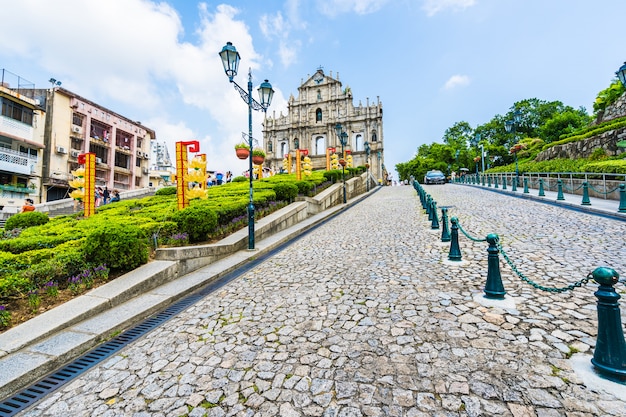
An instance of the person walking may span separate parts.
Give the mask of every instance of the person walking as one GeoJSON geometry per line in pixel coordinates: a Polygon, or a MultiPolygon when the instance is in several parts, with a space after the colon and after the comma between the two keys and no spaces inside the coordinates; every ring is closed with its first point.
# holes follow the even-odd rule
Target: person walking
{"type": "Polygon", "coordinates": [[[35,209],[33,200],[29,198],[25,199],[25,202],[20,212],[22,213],[35,211],[37,209],[35,209]]]}
{"type": "Polygon", "coordinates": [[[103,205],[105,205],[109,202],[110,198],[110,193],[107,186],[105,186],[103,191],[102,193],[103,201],[103,205]]]}

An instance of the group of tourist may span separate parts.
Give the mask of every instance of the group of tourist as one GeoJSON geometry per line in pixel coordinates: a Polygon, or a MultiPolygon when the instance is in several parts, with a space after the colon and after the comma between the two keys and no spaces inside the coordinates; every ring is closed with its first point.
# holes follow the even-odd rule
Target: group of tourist
{"type": "Polygon", "coordinates": [[[95,206],[98,207],[101,205],[105,205],[109,203],[114,202],[120,201],[120,196],[118,190],[114,189],[112,193],[108,190],[107,185],[103,188],[99,186],[95,188],[95,206]]]}

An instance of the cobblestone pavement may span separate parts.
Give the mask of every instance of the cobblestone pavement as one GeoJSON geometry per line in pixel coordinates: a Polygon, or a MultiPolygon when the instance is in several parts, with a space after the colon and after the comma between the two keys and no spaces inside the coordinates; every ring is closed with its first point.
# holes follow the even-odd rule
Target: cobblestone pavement
{"type": "MultiPolygon", "coordinates": [[[[440,231],[432,231],[413,187],[386,187],[302,238],[92,370],[20,415],[34,416],[409,416],[568,416],[626,416],[626,403],[610,394],[587,388],[567,359],[573,352],[592,354],[597,328],[594,291],[598,286],[591,283],[563,294],[541,292],[513,276],[509,267],[500,262],[505,289],[515,302],[514,308],[488,307],[480,303],[487,270],[487,244],[459,237],[465,262],[448,265],[448,246],[440,242],[440,231]]],[[[441,206],[446,205],[468,233],[479,237],[498,232],[506,252],[526,276],[546,286],[563,286],[583,278],[597,266],[609,266],[626,275],[625,223],[449,183],[426,188],[441,206]]],[[[622,282],[617,287],[624,294],[622,282]]]]}

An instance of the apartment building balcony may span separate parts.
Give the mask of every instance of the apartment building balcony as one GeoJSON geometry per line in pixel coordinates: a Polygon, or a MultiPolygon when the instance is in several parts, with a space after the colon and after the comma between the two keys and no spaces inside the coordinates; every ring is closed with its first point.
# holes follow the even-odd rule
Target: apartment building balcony
{"type": "MultiPolygon", "coordinates": [[[[30,144],[35,144],[32,139],[34,130],[32,126],[8,117],[0,115],[0,131],[4,135],[26,142],[30,144]]],[[[38,144],[39,147],[43,146],[38,144]]]]}
{"type": "Polygon", "coordinates": [[[24,153],[5,148],[0,148],[0,171],[10,172],[10,173],[26,175],[31,175],[35,173],[35,167],[37,163],[37,160],[24,153]]]}

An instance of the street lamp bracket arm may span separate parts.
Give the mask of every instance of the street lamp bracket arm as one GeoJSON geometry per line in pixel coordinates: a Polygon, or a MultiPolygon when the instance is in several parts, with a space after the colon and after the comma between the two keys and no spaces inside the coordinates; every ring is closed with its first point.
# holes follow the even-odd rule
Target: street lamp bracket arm
{"type": "Polygon", "coordinates": [[[241,97],[246,104],[251,103],[252,110],[253,109],[258,111],[262,111],[266,112],[267,108],[263,106],[263,105],[259,103],[253,98],[249,96],[248,92],[241,87],[233,80],[231,80],[231,82],[234,86],[234,87],[239,93],[241,97]]]}

